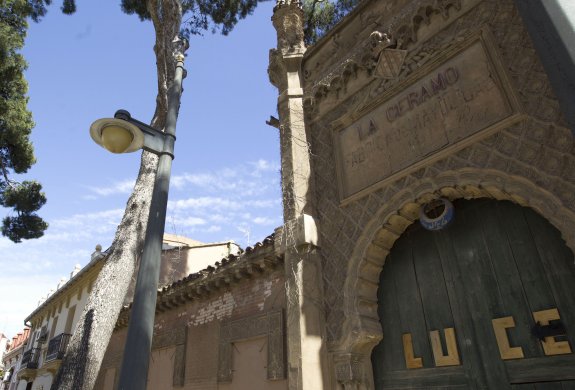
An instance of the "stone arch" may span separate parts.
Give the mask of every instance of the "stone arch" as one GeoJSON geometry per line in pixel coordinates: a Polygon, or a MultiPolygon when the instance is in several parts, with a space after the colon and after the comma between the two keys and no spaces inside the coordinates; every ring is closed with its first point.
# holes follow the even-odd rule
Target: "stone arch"
{"type": "Polygon", "coordinates": [[[352,383],[362,389],[373,388],[373,382],[370,357],[372,350],[382,338],[382,331],[377,312],[377,292],[379,284],[379,277],[389,250],[409,225],[417,221],[420,206],[438,197],[443,197],[453,200],[461,198],[470,199],[487,197],[499,200],[508,200],[520,205],[534,209],[560,231],[568,247],[575,252],[575,210],[566,206],[553,194],[523,177],[508,174],[500,171],[471,168],[465,168],[460,170],[443,172],[432,178],[425,178],[399,191],[385,203],[367,225],[357,242],[348,263],[344,292],[344,321],[340,342],[332,349],[338,383],[345,385],[352,383]]]}

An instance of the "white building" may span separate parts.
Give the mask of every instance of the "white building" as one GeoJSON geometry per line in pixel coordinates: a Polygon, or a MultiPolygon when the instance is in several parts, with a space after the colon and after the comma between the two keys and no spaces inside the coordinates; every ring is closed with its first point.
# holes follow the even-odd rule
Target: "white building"
{"type": "Polygon", "coordinates": [[[5,390],[15,390],[19,381],[15,374],[19,369],[19,365],[24,347],[28,339],[30,328],[26,328],[21,332],[14,336],[8,344],[2,359],[2,363],[5,371],[0,384],[0,389],[5,390]]]}
{"type": "MultiPolygon", "coordinates": [[[[78,264],[70,275],[70,279],[62,278],[55,289],[39,302],[39,306],[24,320],[31,327],[29,340],[24,348],[19,366],[14,371],[18,380],[17,386],[8,390],[26,390],[49,389],[55,375],[59,368],[70,338],[83,311],[84,306],[101,269],[105,263],[108,253],[98,245],[92,255],[89,263],[82,269],[78,264]]],[[[204,243],[178,236],[165,234],[163,244],[162,263],[159,282],[160,286],[171,283],[203,268],[231,254],[239,254],[240,248],[234,242],[204,243]]],[[[133,288],[127,294],[127,304],[131,299],[133,288]]]]}

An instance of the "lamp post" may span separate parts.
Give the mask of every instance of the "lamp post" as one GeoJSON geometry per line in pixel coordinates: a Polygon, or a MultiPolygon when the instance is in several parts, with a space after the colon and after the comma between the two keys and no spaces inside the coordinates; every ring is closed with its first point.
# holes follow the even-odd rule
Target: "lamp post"
{"type": "Polygon", "coordinates": [[[155,129],[131,117],[128,111],[118,110],[113,118],[98,119],[90,126],[90,133],[95,142],[113,153],[125,153],[143,149],[159,156],[142,256],[140,263],[124,352],[118,388],[122,390],[141,390],[146,388],[157,296],[157,286],[159,277],[162,245],[166,214],[171,167],[174,156],[175,131],[182,90],[182,81],[185,76],[183,65],[185,51],[188,47],[188,41],[176,38],[173,42],[176,48],[174,55],[176,66],[174,80],[168,91],[168,105],[166,122],[164,132],[155,129]]]}

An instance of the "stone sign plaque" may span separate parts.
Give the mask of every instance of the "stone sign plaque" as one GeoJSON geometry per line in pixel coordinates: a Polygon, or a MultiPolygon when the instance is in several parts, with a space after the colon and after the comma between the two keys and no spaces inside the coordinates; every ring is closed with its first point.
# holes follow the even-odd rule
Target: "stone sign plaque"
{"type": "Polygon", "coordinates": [[[474,39],[471,44],[421,76],[400,92],[392,96],[359,120],[335,133],[340,186],[342,198],[346,199],[369,187],[407,172],[421,163],[437,156],[438,152],[455,147],[473,135],[490,128],[513,115],[514,110],[502,85],[495,67],[490,59],[483,39],[474,39]]]}

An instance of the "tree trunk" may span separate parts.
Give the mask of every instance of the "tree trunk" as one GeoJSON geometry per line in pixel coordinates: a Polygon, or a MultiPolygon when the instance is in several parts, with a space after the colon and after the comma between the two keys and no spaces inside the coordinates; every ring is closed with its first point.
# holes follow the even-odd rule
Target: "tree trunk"
{"type": "MultiPolygon", "coordinates": [[[[147,223],[158,159],[156,155],[143,151],[141,159],[141,164],[134,190],[127,204],[123,218],[118,228],[107,259],[97,279],[69,343],[60,368],[51,386],[51,390],[90,390],[94,387],[101,364],[136,267],[136,262],[141,254],[147,223]]],[[[150,126],[160,129],[164,127],[167,110],[167,90],[174,77],[175,67],[172,50],[172,41],[179,33],[182,15],[181,0],[146,0],[147,8],[152,17],[156,38],[154,49],[157,61],[158,91],[154,116],[150,126]]]]}

